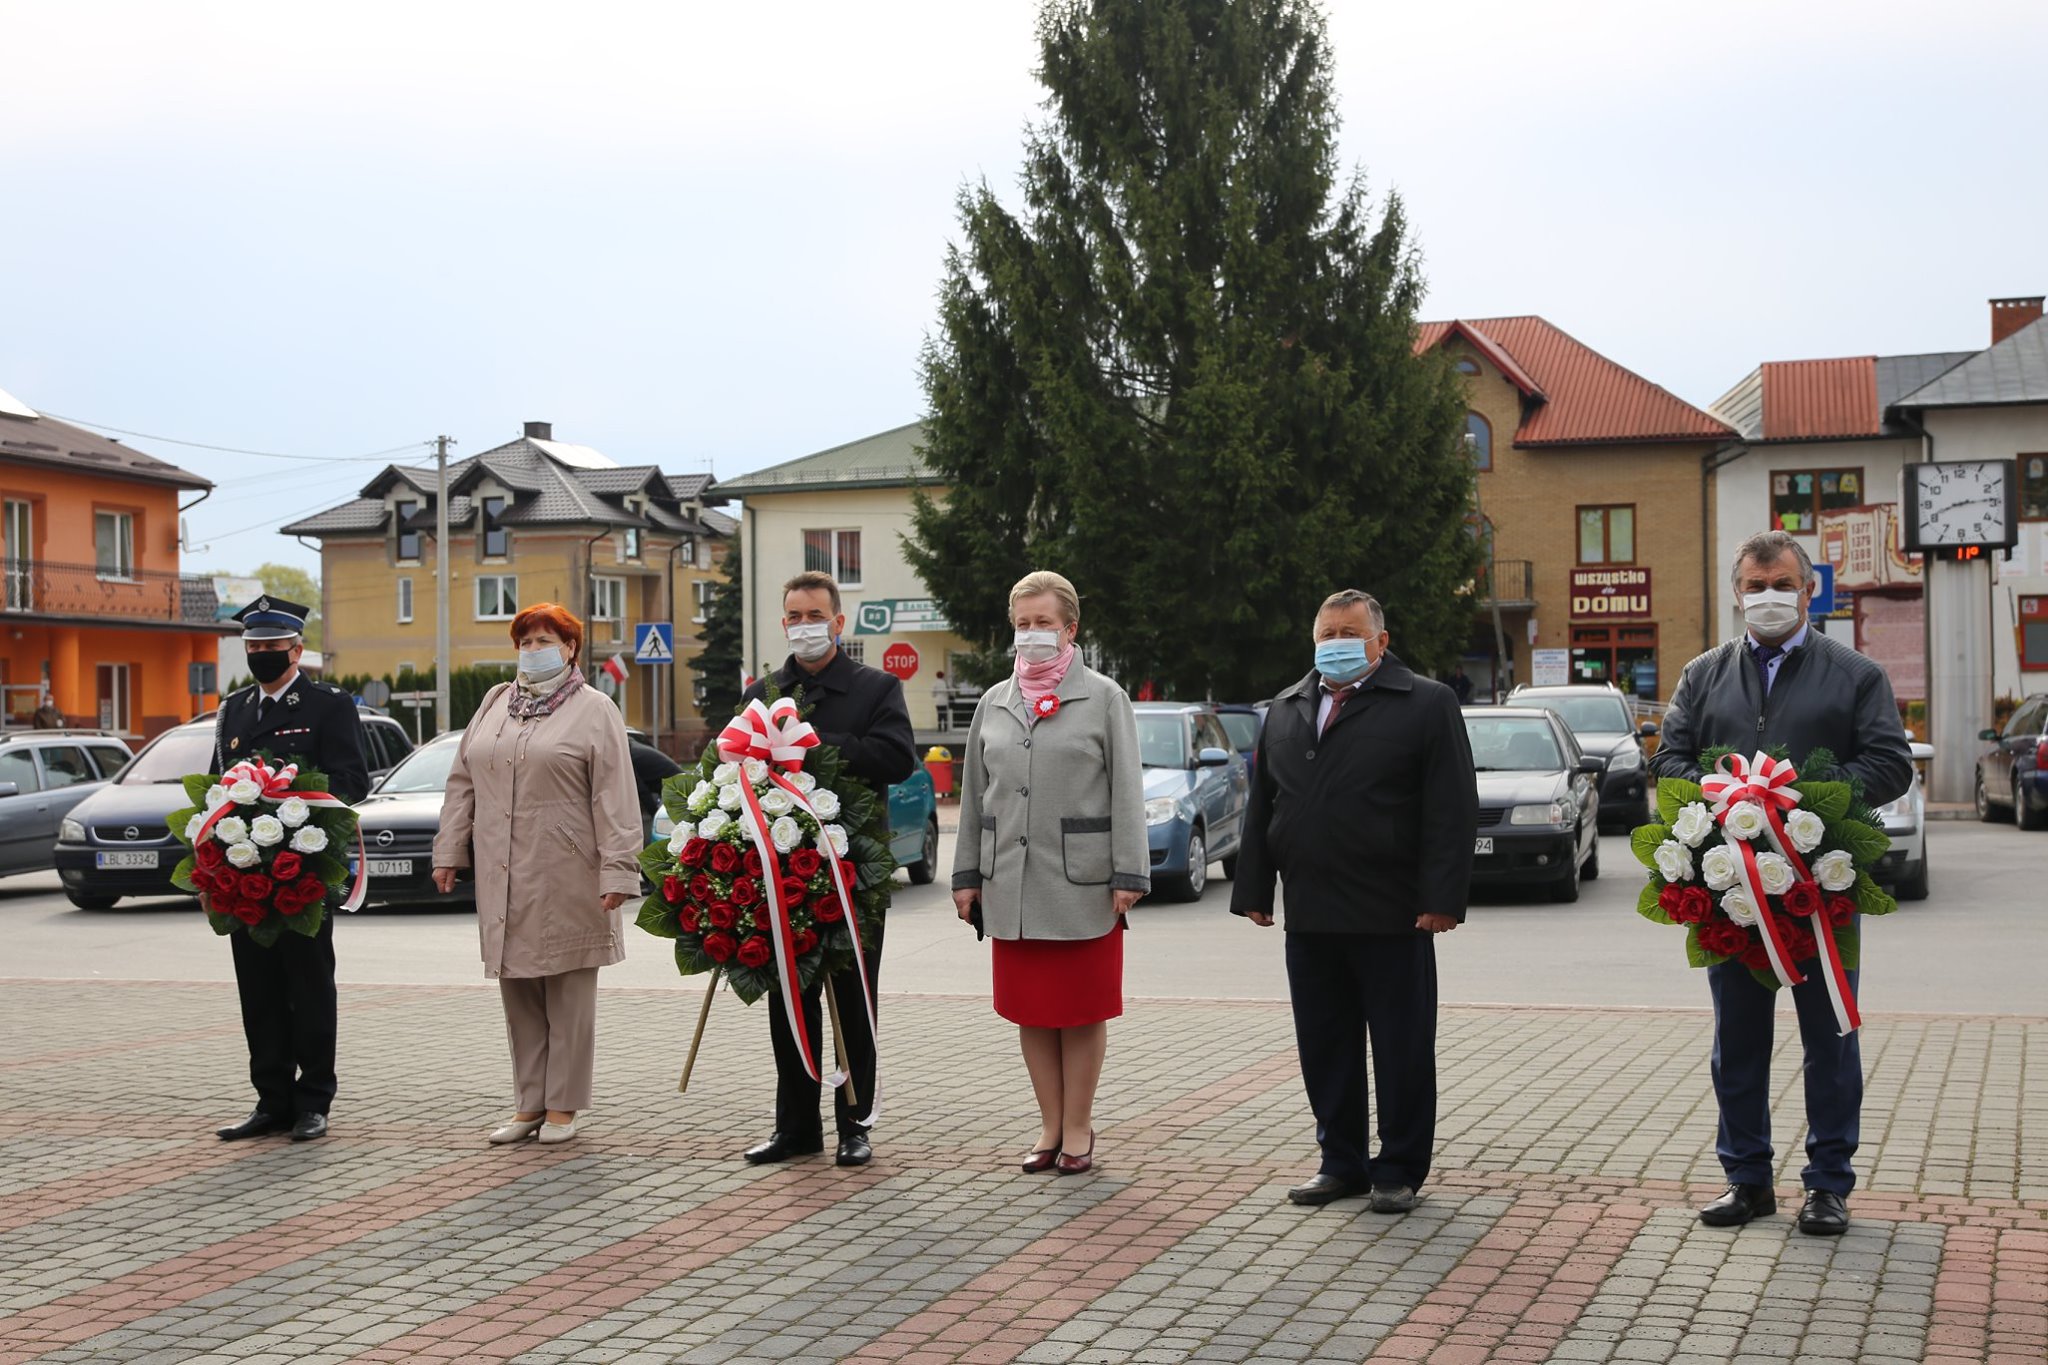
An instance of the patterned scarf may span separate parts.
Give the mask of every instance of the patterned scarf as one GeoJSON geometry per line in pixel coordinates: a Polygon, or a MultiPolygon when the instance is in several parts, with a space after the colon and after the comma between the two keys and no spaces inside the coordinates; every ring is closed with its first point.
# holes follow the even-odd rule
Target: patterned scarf
{"type": "Polygon", "coordinates": [[[550,714],[585,684],[580,669],[565,665],[563,678],[534,683],[522,676],[516,679],[507,703],[508,715],[521,719],[544,717],[550,714]]]}

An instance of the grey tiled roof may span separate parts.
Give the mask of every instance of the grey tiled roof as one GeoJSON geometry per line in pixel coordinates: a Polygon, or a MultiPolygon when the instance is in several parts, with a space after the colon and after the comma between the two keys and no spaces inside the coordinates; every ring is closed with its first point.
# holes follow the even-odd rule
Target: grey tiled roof
{"type": "Polygon", "coordinates": [[[1946,371],[1925,385],[1895,400],[1898,406],[1913,408],[2048,403],[2048,317],[2038,320],[1946,371]]]}
{"type": "Polygon", "coordinates": [[[1903,396],[1924,386],[1961,363],[1978,354],[1974,351],[1954,351],[1876,358],[1877,399],[1881,408],[1889,409],[1900,401],[1903,396]]]}
{"type": "Polygon", "coordinates": [[[707,508],[701,515],[702,522],[717,535],[728,538],[736,535],[739,528],[738,520],[724,513],[707,508]]]}
{"type": "Polygon", "coordinates": [[[659,483],[664,478],[658,468],[653,466],[638,466],[607,469],[575,470],[578,481],[588,490],[604,495],[615,495],[638,491],[651,480],[659,483]]]}
{"type": "Polygon", "coordinates": [[[924,439],[924,424],[920,421],[744,475],[718,485],[719,493],[732,497],[827,488],[908,486],[931,481],[932,475],[919,452],[924,439]]]}
{"type": "Polygon", "coordinates": [[[47,415],[23,416],[10,412],[0,414],[0,458],[33,462],[75,471],[144,481],[188,489],[212,489],[212,482],[113,439],[47,415]]]}
{"type": "Polygon", "coordinates": [[[335,534],[383,530],[386,518],[385,506],[381,498],[359,498],[322,511],[279,528],[281,534],[290,536],[335,534]]]}
{"type": "Polygon", "coordinates": [[[713,476],[707,473],[671,475],[665,476],[671,495],[679,501],[685,502],[694,500],[704,494],[713,482],[713,476]]]}

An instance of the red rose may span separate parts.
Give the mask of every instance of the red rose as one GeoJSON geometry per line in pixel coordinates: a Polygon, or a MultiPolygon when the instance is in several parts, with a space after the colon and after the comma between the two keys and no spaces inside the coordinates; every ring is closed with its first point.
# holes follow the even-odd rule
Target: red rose
{"type": "Polygon", "coordinates": [[[252,901],[266,901],[270,898],[273,888],[272,878],[260,873],[250,872],[241,874],[238,879],[238,888],[242,897],[252,901]]]}
{"type": "Polygon", "coordinates": [[[686,906],[681,910],[679,918],[680,926],[683,932],[694,934],[698,932],[700,924],[699,910],[692,906],[686,906]]]}
{"type": "Polygon", "coordinates": [[[1809,916],[1823,909],[1823,899],[1821,890],[1814,882],[1801,881],[1793,884],[1783,895],[1782,902],[1786,914],[1801,917],[1809,916]]]}
{"type": "Polygon", "coordinates": [[[288,881],[300,876],[302,872],[302,855],[296,852],[286,850],[279,853],[273,861],[271,875],[279,881],[288,881]]]}
{"type": "Polygon", "coordinates": [[[1842,895],[1832,895],[1827,898],[1825,907],[1830,927],[1841,928],[1850,924],[1857,913],[1857,904],[1852,898],[1842,895]]]}
{"type": "Polygon", "coordinates": [[[261,922],[267,913],[266,907],[251,903],[244,902],[234,905],[233,916],[246,925],[253,926],[261,922]]]}
{"type": "Polygon", "coordinates": [[[1805,962],[1816,957],[1818,953],[1818,945],[1810,927],[1802,922],[1780,917],[1778,927],[1781,942],[1794,964],[1805,962]]]}
{"type": "Polygon", "coordinates": [[[796,849],[788,855],[786,862],[789,874],[807,881],[818,873],[822,865],[822,859],[815,849],[805,847],[796,849]]]}
{"type": "Polygon", "coordinates": [[[221,866],[225,860],[225,851],[217,840],[211,839],[199,844],[195,850],[195,857],[198,865],[211,869],[221,866]]]}
{"type": "Polygon", "coordinates": [[[769,930],[772,924],[771,912],[768,906],[763,905],[756,907],[751,921],[757,929],[764,931],[769,930]]]}
{"type": "Polygon", "coordinates": [[[677,903],[685,898],[686,888],[682,881],[673,875],[664,876],[661,889],[664,900],[672,904],[677,903]]]}
{"type": "Polygon", "coordinates": [[[699,836],[693,836],[688,840],[679,856],[679,861],[684,867],[699,868],[703,866],[710,852],[711,846],[709,841],[699,836]]]}
{"type": "Polygon", "coordinates": [[[815,920],[822,923],[835,923],[843,919],[844,911],[836,897],[823,897],[812,904],[812,915],[815,920]]]}
{"type": "Polygon", "coordinates": [[[785,904],[793,909],[802,905],[808,894],[807,884],[801,878],[791,875],[780,878],[780,893],[785,904]]]}
{"type": "Polygon", "coordinates": [[[692,875],[688,881],[687,890],[689,899],[702,903],[709,903],[714,897],[714,888],[709,876],[701,871],[692,875]]]}
{"type": "Polygon", "coordinates": [[[758,968],[767,964],[772,957],[772,950],[767,940],[763,937],[755,936],[741,942],[737,950],[738,961],[744,966],[758,968]]]}
{"type": "Polygon", "coordinates": [[[818,935],[810,929],[804,929],[796,932],[794,939],[795,952],[800,955],[810,952],[818,944],[818,935]]]}
{"type": "Polygon", "coordinates": [[[742,860],[742,865],[746,874],[751,877],[758,878],[763,874],[763,867],[761,858],[757,850],[751,848],[746,851],[742,860]]]}
{"type": "Polygon", "coordinates": [[[318,878],[309,874],[303,876],[291,884],[295,898],[303,905],[310,905],[323,899],[327,893],[326,885],[318,878]]]}
{"type": "Polygon", "coordinates": [[[742,876],[735,879],[730,896],[731,901],[738,906],[750,906],[761,900],[761,892],[757,883],[750,877],[742,876]]]}
{"type": "Polygon", "coordinates": [[[849,860],[842,860],[838,863],[845,885],[851,890],[858,885],[855,865],[849,860]]]}
{"type": "Polygon", "coordinates": [[[1760,941],[1752,943],[1739,954],[1738,959],[1743,966],[1755,971],[1763,971],[1770,970],[1770,961],[1764,945],[1760,941]]]}
{"type": "Polygon", "coordinates": [[[1698,925],[1698,942],[1708,952],[1721,957],[1736,957],[1749,946],[1751,941],[1747,930],[1720,915],[1716,915],[1698,925]]]}
{"type": "Polygon", "coordinates": [[[1658,905],[1668,915],[1675,915],[1680,908],[1685,888],[1679,883],[1669,883],[1661,889],[1658,898],[1658,905]]]}
{"type": "Polygon", "coordinates": [[[1712,915],[1714,907],[1712,894],[1702,887],[1690,886],[1685,888],[1679,909],[1672,915],[1678,923],[1703,923],[1712,915]]]}
{"type": "Polygon", "coordinates": [[[712,933],[704,938],[702,945],[704,953],[716,962],[723,963],[730,960],[735,950],[735,943],[730,935],[723,933],[712,933]]]}
{"type": "Polygon", "coordinates": [[[709,862],[713,871],[723,875],[729,875],[739,868],[741,860],[738,851],[729,843],[720,842],[714,845],[709,856],[709,862]]]}
{"type": "Polygon", "coordinates": [[[736,913],[734,908],[729,902],[719,901],[714,903],[709,907],[706,918],[711,925],[717,930],[731,930],[736,922],[736,913]]]}

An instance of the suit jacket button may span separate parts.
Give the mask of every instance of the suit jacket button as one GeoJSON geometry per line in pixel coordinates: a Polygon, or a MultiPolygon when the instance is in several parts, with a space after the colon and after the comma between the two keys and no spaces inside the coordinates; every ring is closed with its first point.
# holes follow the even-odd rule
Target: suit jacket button
{"type": "Polygon", "coordinates": [[[1021,747],[1028,749],[1031,745],[1031,740],[1027,737],[1021,741],[1021,747]]]}
{"type": "Polygon", "coordinates": [[[1028,845],[1028,836],[1019,836],[1018,843],[1021,846],[1028,845]]]}
{"type": "Polygon", "coordinates": [[[1023,797],[1028,797],[1029,793],[1028,787],[1019,787],[1018,794],[1023,797]]]}
{"type": "Polygon", "coordinates": [[[1312,749],[1307,751],[1306,756],[1307,760],[1313,760],[1315,757],[1315,751],[1312,749]]]}

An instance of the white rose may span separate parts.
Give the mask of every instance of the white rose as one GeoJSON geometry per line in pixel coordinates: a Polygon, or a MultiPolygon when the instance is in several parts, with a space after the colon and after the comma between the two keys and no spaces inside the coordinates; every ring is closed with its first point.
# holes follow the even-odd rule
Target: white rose
{"type": "Polygon", "coordinates": [[[766,762],[757,758],[749,758],[744,761],[743,770],[748,783],[757,787],[766,782],[769,770],[766,762]]]}
{"type": "Polygon", "coordinates": [[[719,788],[717,804],[724,811],[729,812],[739,810],[745,799],[743,789],[736,783],[719,788]]]}
{"type": "Polygon", "coordinates": [[[817,787],[817,779],[808,772],[799,771],[789,776],[788,780],[800,791],[807,795],[813,792],[817,787]]]}
{"type": "Polygon", "coordinates": [[[1724,914],[1735,923],[1746,927],[1755,925],[1758,920],[1757,906],[1747,891],[1739,886],[1730,889],[1723,894],[1721,908],[1724,914]]]}
{"type": "Polygon", "coordinates": [[[1857,883],[1857,873],[1852,855],[1844,850],[1836,850],[1823,855],[1813,866],[1814,875],[1823,889],[1832,892],[1846,891],[1857,883]]]}
{"type": "Polygon", "coordinates": [[[1654,858],[1658,872],[1666,882],[1684,882],[1692,879],[1693,869],[1691,854],[1685,845],[1675,840],[1666,839],[1655,849],[1654,858]]]}
{"type": "Polygon", "coordinates": [[[1786,831],[1795,849],[1802,853],[1810,852],[1819,846],[1825,834],[1825,821],[1814,812],[1797,808],[1785,820],[1786,831]]]}
{"type": "Polygon", "coordinates": [[[840,801],[836,794],[830,791],[818,791],[812,795],[811,802],[813,810],[821,820],[832,820],[837,818],[841,810],[840,801]]]}
{"type": "Polygon", "coordinates": [[[1712,816],[1707,806],[1695,801],[1682,808],[1672,826],[1673,836],[1688,848],[1698,848],[1711,833],[1714,827],[1712,816]]]}
{"type": "Polygon", "coordinates": [[[1768,895],[1781,896],[1789,889],[1795,879],[1793,870],[1788,860],[1775,852],[1759,853],[1756,858],[1758,879],[1768,895]]]}
{"type": "Polygon", "coordinates": [[[698,836],[709,840],[716,839],[732,822],[723,810],[714,810],[698,822],[696,829],[698,836]]]}
{"type": "Polygon", "coordinates": [[[290,841],[290,848],[302,854],[319,853],[328,846],[328,838],[324,831],[317,826],[309,824],[294,832],[290,841]]]}
{"type": "Polygon", "coordinates": [[[779,853],[787,854],[798,846],[802,838],[802,830],[793,818],[786,815],[772,822],[769,831],[770,839],[779,853]]]}
{"type": "Polygon", "coordinates": [[[668,852],[672,857],[678,856],[691,839],[697,836],[696,824],[686,821],[674,827],[666,845],[668,852]]]}
{"type": "Polygon", "coordinates": [[[776,817],[789,814],[794,808],[794,802],[788,793],[778,788],[771,788],[759,796],[759,802],[763,811],[771,817],[776,817]]]}
{"type": "Polygon", "coordinates": [[[1700,870],[1708,889],[1717,892],[1725,891],[1736,885],[1740,875],[1740,863],[1738,855],[1728,845],[1718,845],[1702,854],[1700,860],[1700,870]]]}
{"type": "Polygon", "coordinates": [[[214,836],[224,843],[233,844],[246,841],[248,837],[248,826],[245,820],[237,816],[227,816],[220,819],[214,826],[214,836]]]}
{"type": "Polygon", "coordinates": [[[732,785],[739,780],[739,767],[737,763],[727,762],[718,765],[713,769],[712,780],[713,784],[720,787],[732,785]]]}
{"type": "Polygon", "coordinates": [[[296,828],[302,825],[310,818],[311,808],[302,798],[292,796],[281,802],[276,812],[277,819],[287,828],[296,828]]]}
{"type": "Polygon", "coordinates": [[[264,847],[275,846],[284,840],[286,833],[286,827],[280,819],[272,815],[266,814],[257,817],[250,823],[249,838],[258,845],[264,847]]]}
{"type": "Polygon", "coordinates": [[[261,857],[260,850],[251,842],[236,842],[229,845],[226,852],[227,862],[238,868],[246,868],[257,864],[261,857]]]}
{"type": "Polygon", "coordinates": [[[822,833],[829,841],[836,855],[841,858],[847,857],[849,844],[847,833],[843,827],[836,824],[827,824],[822,827],[822,833]]]}
{"type": "Polygon", "coordinates": [[[202,813],[196,813],[189,819],[183,835],[187,843],[193,843],[197,841],[200,829],[205,823],[206,815],[202,813]]]}
{"type": "Polygon", "coordinates": [[[692,790],[687,801],[687,810],[694,816],[700,818],[717,804],[718,788],[710,782],[700,780],[692,790]]]}
{"type": "Polygon", "coordinates": [[[227,790],[223,785],[215,784],[208,789],[205,799],[205,807],[208,813],[230,802],[227,790]]]}
{"type": "Polygon", "coordinates": [[[260,798],[262,789],[254,780],[244,778],[235,782],[226,789],[229,800],[239,805],[255,804],[260,798]]]}
{"type": "Polygon", "coordinates": [[[1723,823],[1724,833],[1731,838],[1746,841],[1753,840],[1764,832],[1767,822],[1763,808],[1755,802],[1744,801],[1736,804],[1729,811],[1723,823]]]}

